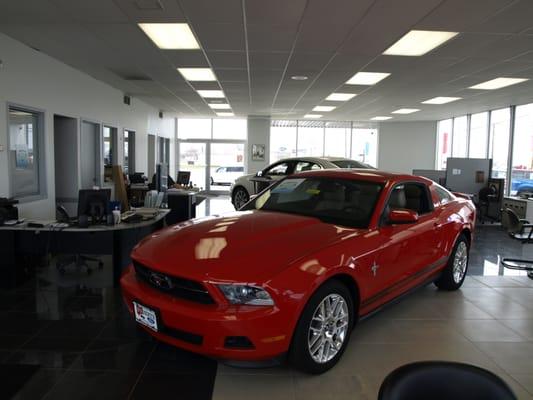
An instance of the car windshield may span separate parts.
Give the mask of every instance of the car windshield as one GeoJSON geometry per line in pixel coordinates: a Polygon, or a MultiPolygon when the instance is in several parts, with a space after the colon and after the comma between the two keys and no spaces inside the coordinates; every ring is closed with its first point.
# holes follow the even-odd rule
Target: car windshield
{"type": "Polygon", "coordinates": [[[351,180],[311,177],[305,178],[296,177],[285,179],[267,189],[241,210],[252,210],[273,211],[314,217],[328,223],[358,228],[367,228],[382,188],[381,184],[373,182],[351,180]]]}
{"type": "Polygon", "coordinates": [[[342,160],[333,160],[330,162],[341,168],[363,168],[367,169],[372,168],[372,169],[374,168],[370,166],[361,162],[353,160],[344,159],[342,160]]]}

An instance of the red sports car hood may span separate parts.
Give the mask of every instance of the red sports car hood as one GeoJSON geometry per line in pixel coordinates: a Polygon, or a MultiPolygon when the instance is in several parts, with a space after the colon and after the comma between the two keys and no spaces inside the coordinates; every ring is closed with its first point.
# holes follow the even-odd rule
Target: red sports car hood
{"type": "Polygon", "coordinates": [[[359,231],[324,223],[317,219],[298,215],[260,211],[247,211],[188,221],[165,229],[155,233],[142,240],[132,253],[132,258],[152,269],[173,275],[196,280],[235,281],[250,283],[267,280],[295,260],[339,240],[344,236],[359,231]]]}

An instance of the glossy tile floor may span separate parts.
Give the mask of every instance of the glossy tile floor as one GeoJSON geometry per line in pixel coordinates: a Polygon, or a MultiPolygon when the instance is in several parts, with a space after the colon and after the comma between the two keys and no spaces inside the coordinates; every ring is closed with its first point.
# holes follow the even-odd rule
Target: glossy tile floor
{"type": "MultiPolygon", "coordinates": [[[[29,399],[229,399],[233,400],[248,399],[376,399],[379,386],[389,372],[406,363],[422,360],[451,360],[475,364],[495,372],[509,383],[520,399],[533,399],[533,281],[522,275],[500,270],[498,263],[501,256],[533,257],[533,246],[513,241],[497,226],[488,225],[479,227],[471,254],[470,274],[459,292],[440,292],[429,285],[358,325],[344,356],[335,368],[322,376],[307,376],[285,366],[263,369],[238,369],[157,343],[136,328],[122,303],[119,290],[112,287],[108,257],[104,269],[88,276],[82,271],[71,270],[61,277],[53,266],[37,270],[37,277],[17,289],[0,291],[0,398],[29,399]]],[[[215,198],[204,206],[213,213],[233,210],[222,198],[215,198]]]]}

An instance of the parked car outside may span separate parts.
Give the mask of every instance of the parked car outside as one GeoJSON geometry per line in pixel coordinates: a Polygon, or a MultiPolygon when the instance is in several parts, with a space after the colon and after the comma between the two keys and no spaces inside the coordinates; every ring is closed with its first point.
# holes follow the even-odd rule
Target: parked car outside
{"type": "Polygon", "coordinates": [[[237,178],[241,176],[244,172],[244,166],[221,166],[214,171],[211,176],[211,185],[224,185],[228,186],[233,184],[237,178]]]}
{"type": "Polygon", "coordinates": [[[289,158],[280,160],[268,166],[264,169],[255,174],[250,174],[239,177],[230,188],[231,200],[236,210],[239,209],[250,200],[251,196],[256,194],[272,184],[292,174],[305,171],[327,169],[350,168],[354,168],[375,169],[371,166],[361,162],[345,158],[337,157],[299,157],[295,158],[289,158]]]}
{"type": "Polygon", "coordinates": [[[416,288],[432,282],[441,290],[458,290],[466,277],[476,215],[475,207],[471,201],[451,193],[431,180],[421,177],[373,171],[332,169],[308,171],[290,176],[269,187],[244,206],[240,211],[188,221],[154,233],[141,241],[132,252],[132,263],[121,277],[122,294],[128,309],[140,326],[158,340],[183,349],[215,358],[256,362],[286,355],[293,366],[310,373],[324,373],[338,362],[349,343],[351,332],[357,321],[416,288]]]}

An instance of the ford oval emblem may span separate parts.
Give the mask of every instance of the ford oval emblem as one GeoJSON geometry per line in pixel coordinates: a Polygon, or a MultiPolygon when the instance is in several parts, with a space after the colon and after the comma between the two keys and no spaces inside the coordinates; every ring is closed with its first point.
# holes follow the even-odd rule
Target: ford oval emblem
{"type": "Polygon", "coordinates": [[[167,276],[153,272],[150,275],[149,279],[152,284],[164,290],[172,290],[174,286],[171,279],[167,276]]]}

